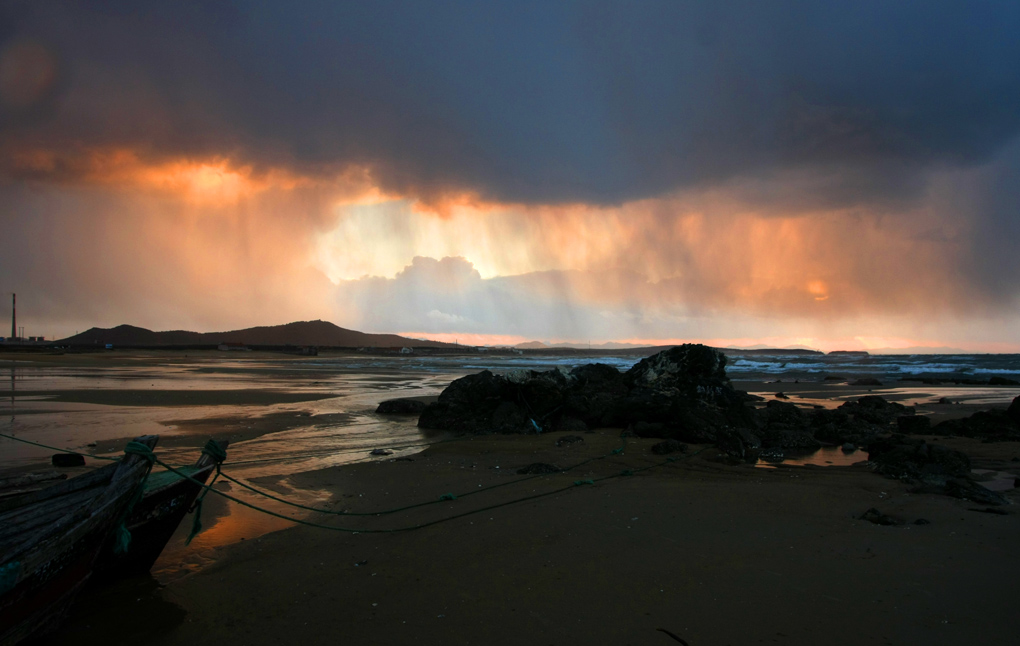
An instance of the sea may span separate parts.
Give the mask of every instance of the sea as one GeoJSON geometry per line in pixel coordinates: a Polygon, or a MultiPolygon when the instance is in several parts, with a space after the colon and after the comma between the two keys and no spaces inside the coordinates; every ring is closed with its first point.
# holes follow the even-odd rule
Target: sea
{"type": "MultiPolygon", "coordinates": [[[[55,446],[87,451],[91,444],[150,433],[171,436],[180,431],[176,422],[264,416],[299,411],[309,412],[308,424],[240,442],[231,447],[233,462],[272,459],[275,475],[360,460],[373,448],[419,450],[428,440],[410,420],[375,414],[379,401],[397,397],[437,395],[454,379],[483,370],[504,373],[525,370],[567,370],[586,363],[604,363],[625,371],[644,357],[637,353],[549,354],[480,354],[474,355],[340,355],[300,358],[196,356],[188,360],[108,365],[50,365],[42,363],[0,360],[0,377],[8,382],[0,411],[0,432],[55,446]],[[118,391],[145,394],[256,390],[313,395],[316,401],[262,404],[229,403],[186,405],[155,405],[160,397],[117,397],[118,391]]],[[[873,377],[888,387],[926,382],[926,389],[936,395],[940,387],[957,394],[963,388],[986,404],[1007,404],[1019,390],[1011,385],[983,386],[994,378],[1003,384],[1020,381],[1020,354],[895,355],[778,353],[729,354],[726,372],[734,382],[789,382],[835,384],[873,377]]],[[[28,464],[49,456],[49,451],[0,438],[0,468],[28,464]]],[[[767,386],[762,390],[772,392],[779,386],[767,386]]],[[[166,448],[172,454],[186,451],[166,448]]]]}

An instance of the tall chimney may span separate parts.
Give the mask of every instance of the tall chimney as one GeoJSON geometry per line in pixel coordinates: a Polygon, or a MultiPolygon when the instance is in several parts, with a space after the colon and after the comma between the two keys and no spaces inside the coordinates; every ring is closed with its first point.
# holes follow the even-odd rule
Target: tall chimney
{"type": "Polygon", "coordinates": [[[12,293],[12,335],[11,333],[12,338],[17,338],[16,317],[16,294],[12,293]]]}

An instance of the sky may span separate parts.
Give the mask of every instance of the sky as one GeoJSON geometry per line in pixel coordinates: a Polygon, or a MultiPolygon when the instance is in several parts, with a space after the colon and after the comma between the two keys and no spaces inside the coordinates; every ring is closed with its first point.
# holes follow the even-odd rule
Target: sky
{"type": "Polygon", "coordinates": [[[979,352],[1020,352],[1020,6],[1017,2],[878,1],[542,2],[58,2],[11,0],[0,4],[0,295],[18,294],[18,319],[26,334],[63,337],[96,325],[213,331],[320,318],[353,329],[482,344],[542,341],[802,345],[826,350],[949,346],[979,352]]]}

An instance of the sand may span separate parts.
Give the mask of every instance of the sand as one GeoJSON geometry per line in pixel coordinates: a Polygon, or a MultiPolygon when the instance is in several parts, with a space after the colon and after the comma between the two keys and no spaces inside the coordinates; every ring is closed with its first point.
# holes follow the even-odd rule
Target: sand
{"type": "MultiPolygon", "coordinates": [[[[411,644],[677,644],[661,627],[692,644],[908,644],[1013,643],[1020,622],[1014,611],[1020,552],[1015,548],[1020,522],[1012,507],[1005,516],[981,513],[974,504],[942,496],[909,494],[907,485],[875,475],[863,467],[762,469],[721,464],[708,448],[698,456],[639,474],[571,488],[563,493],[498,508],[415,531],[383,534],[352,534],[302,527],[271,533],[221,550],[210,567],[166,586],[125,590],[153,615],[124,629],[123,616],[79,603],[74,619],[50,642],[65,643],[81,638],[127,638],[137,644],[411,644]],[[857,519],[870,506],[903,519],[906,524],[887,528],[857,519]]],[[[337,508],[368,510],[390,508],[516,479],[515,468],[537,460],[564,465],[609,452],[621,442],[615,431],[603,430],[568,448],[554,446],[556,435],[491,437],[435,445],[410,461],[376,461],[296,475],[298,485],[331,491],[337,508]]],[[[546,476],[404,514],[367,519],[312,516],[312,520],[353,528],[393,528],[440,518],[661,461],[648,451],[652,440],[631,439],[623,455],[590,463],[575,473],[546,476]]],[[[983,445],[1001,461],[1020,453],[1020,445],[983,445]]]]}

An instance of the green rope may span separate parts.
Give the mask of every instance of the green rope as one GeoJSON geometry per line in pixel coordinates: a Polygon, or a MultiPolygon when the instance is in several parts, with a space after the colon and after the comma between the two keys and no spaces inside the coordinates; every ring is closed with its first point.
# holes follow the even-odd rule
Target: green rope
{"type": "Polygon", "coordinates": [[[451,493],[442,494],[439,498],[440,501],[452,501],[457,499],[457,496],[451,493]]]}
{"type": "MultiPolygon", "coordinates": [[[[216,473],[208,484],[210,488],[221,475],[221,465],[227,456],[226,451],[214,440],[210,438],[201,452],[210,456],[214,461],[216,473]]],[[[201,521],[204,499],[207,493],[211,489],[204,489],[198,497],[190,510],[193,516],[193,523],[189,534],[184,544],[189,546],[191,542],[203,528],[201,521]]]]}
{"type": "Polygon", "coordinates": [[[209,455],[214,460],[217,465],[226,460],[227,456],[226,452],[217,441],[210,438],[202,449],[202,453],[209,455]]]}
{"type": "MultiPolygon", "coordinates": [[[[259,489],[223,472],[223,478],[242,487],[254,493],[292,507],[323,514],[342,516],[377,516],[397,513],[420,507],[438,503],[448,499],[442,498],[390,509],[368,512],[357,512],[339,511],[304,505],[290,501],[259,489]]],[[[541,477],[545,474],[534,475],[471,490],[454,496],[461,498],[498,488],[523,482],[541,477]]],[[[587,459],[561,470],[560,473],[565,473],[597,460],[605,459],[614,455],[621,455],[626,445],[626,438],[621,435],[622,446],[608,454],[587,459]]]]}
{"type": "Polygon", "coordinates": [[[0,437],[1,437],[47,449],[65,453],[83,456],[101,460],[116,461],[120,459],[119,457],[108,457],[91,454],[83,453],[76,451],[47,445],[35,442],[7,434],[0,433],[0,437]]]}
{"type": "Polygon", "coordinates": [[[157,459],[150,447],[140,442],[129,441],[124,450],[125,455],[139,455],[148,462],[145,472],[130,502],[122,513],[115,530],[114,543],[114,554],[124,554],[129,550],[132,539],[130,531],[126,525],[126,521],[132,511],[143,495],[145,483],[152,468],[157,459]]]}
{"type": "MultiPolygon", "coordinates": [[[[355,529],[323,524],[283,515],[236,498],[222,491],[214,489],[158,460],[157,463],[184,478],[216,494],[241,505],[268,515],[301,525],[353,534],[362,533],[395,533],[420,529],[506,506],[550,496],[577,488],[578,484],[592,484],[620,477],[623,475],[618,473],[582,481],[578,481],[574,484],[549,491],[535,494],[430,521],[414,525],[388,529],[355,529]]],[[[664,466],[679,460],[692,458],[707,449],[702,449],[689,455],[661,462],[632,470],[636,473],[664,466]]]]}
{"type": "MultiPolygon", "coordinates": [[[[340,527],[318,523],[288,516],[263,508],[230,495],[200,481],[155,457],[147,447],[141,445],[146,450],[138,453],[152,457],[153,462],[182,478],[194,483],[203,489],[203,496],[210,491],[236,503],[259,512],[297,524],[347,533],[393,533],[416,530],[506,506],[550,496],[574,489],[581,485],[592,485],[596,483],[657,468],[681,460],[692,458],[707,449],[703,449],[682,457],[670,457],[658,463],[635,469],[596,478],[575,481],[572,485],[503,502],[494,504],[427,522],[409,526],[387,529],[357,529],[340,527]]],[[[491,486],[485,489],[491,489],[540,477],[537,475],[491,486]]],[[[574,468],[609,456],[598,456],[584,461],[569,468],[574,468]]],[[[329,514],[329,510],[320,510],[280,500],[291,505],[329,514]]],[[[407,509],[434,503],[438,500],[402,508],[407,509]]],[[[347,515],[377,515],[390,512],[377,512],[370,514],[344,514],[347,515]]],[[[11,439],[32,443],[20,438],[0,434],[11,439]]],[[[226,474],[222,474],[225,478],[244,485],[226,474]]],[[[473,491],[461,495],[466,496],[478,491],[473,491]]],[[[247,487],[257,492],[253,487],[247,487]]],[[[614,452],[608,455],[619,454],[614,452]]]]}

